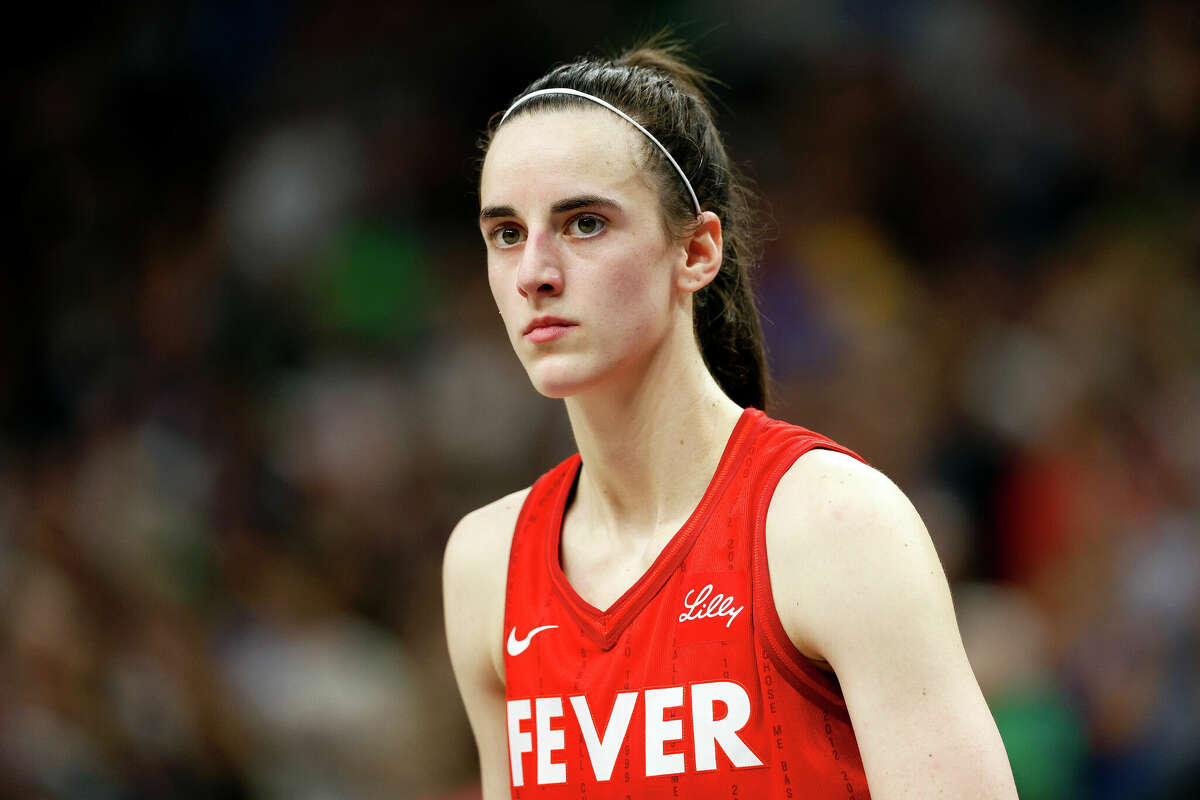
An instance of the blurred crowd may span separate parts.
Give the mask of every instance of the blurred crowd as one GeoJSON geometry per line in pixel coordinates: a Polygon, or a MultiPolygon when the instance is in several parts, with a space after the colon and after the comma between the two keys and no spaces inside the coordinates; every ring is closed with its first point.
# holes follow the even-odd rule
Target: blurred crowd
{"type": "Polygon", "coordinates": [[[757,280],[774,379],[771,413],[839,439],[889,474],[921,510],[951,580],[965,645],[1000,728],[1023,798],[1200,797],[1200,16],[1188,0],[1065,4],[864,0],[799,4],[754,0],[731,17],[727,2],[569,7],[542,2],[456,7],[231,1],[136,5],[78,16],[34,9],[5,52],[15,210],[0,300],[0,796],[18,798],[477,798],[474,745],[453,683],[441,631],[440,555],[451,527],[469,509],[523,486],[573,450],[561,405],[536,396],[510,352],[487,288],[475,220],[475,141],[488,118],[552,63],[621,46],[667,22],[681,22],[700,63],[719,77],[719,125],[764,198],[770,234],[757,280]]]}

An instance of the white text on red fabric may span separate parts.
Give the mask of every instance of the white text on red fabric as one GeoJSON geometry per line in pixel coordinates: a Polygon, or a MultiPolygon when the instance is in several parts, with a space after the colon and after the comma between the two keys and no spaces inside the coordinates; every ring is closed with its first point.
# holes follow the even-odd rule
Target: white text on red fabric
{"type": "MultiPolygon", "coordinates": [[[[718,745],[734,767],[755,767],[763,764],[737,734],[750,718],[750,699],[742,686],[732,680],[692,684],[686,694],[683,685],[617,693],[607,722],[600,733],[587,698],[579,694],[568,699],[596,781],[610,781],[641,695],[644,721],[644,773],[646,777],[684,773],[685,751],[667,752],[668,744],[684,739],[684,720],[677,715],[668,715],[668,710],[685,706],[685,693],[690,701],[692,763],[697,773],[717,769],[718,745]],[[716,718],[718,703],[725,707],[724,717],[716,718]]],[[[560,754],[566,750],[566,728],[563,697],[552,696],[507,701],[507,720],[512,786],[519,787],[525,784],[526,753],[533,755],[534,781],[538,786],[567,782],[567,764],[560,754]],[[533,719],[532,731],[522,730],[522,722],[533,719]]]]}

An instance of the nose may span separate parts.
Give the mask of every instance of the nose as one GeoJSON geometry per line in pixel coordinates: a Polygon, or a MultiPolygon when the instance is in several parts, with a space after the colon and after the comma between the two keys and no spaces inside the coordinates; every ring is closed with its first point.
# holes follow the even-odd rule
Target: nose
{"type": "Polygon", "coordinates": [[[562,292],[563,280],[560,257],[554,236],[549,231],[531,232],[524,245],[517,274],[517,289],[524,298],[537,295],[554,296],[562,292]]]}

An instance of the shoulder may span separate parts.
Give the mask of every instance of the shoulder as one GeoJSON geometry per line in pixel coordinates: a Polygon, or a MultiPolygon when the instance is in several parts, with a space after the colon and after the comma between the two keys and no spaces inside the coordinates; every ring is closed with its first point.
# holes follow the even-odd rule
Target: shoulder
{"type": "Polygon", "coordinates": [[[871,789],[881,796],[958,796],[1012,798],[1017,797],[1001,740],[968,661],[956,623],[949,586],[928,533],[911,503],[885,475],[846,455],[815,450],[799,458],[779,483],[769,510],[766,534],[771,586],[784,630],[804,655],[827,662],[835,672],[851,718],[871,789]]]}
{"type": "Polygon", "coordinates": [[[470,512],[461,519],[451,533],[445,549],[444,574],[482,569],[488,572],[497,568],[497,556],[503,556],[502,560],[506,566],[513,533],[522,505],[531,490],[527,487],[470,512]]]}
{"type": "Polygon", "coordinates": [[[827,546],[853,547],[865,537],[881,535],[881,528],[899,526],[905,528],[920,521],[912,505],[902,491],[884,473],[849,455],[828,449],[813,449],[797,459],[779,481],[769,507],[768,524],[773,523],[777,533],[786,533],[789,540],[806,535],[824,540],[827,546]],[[835,526],[841,535],[830,537],[821,535],[831,526],[835,526]]]}
{"type": "Polygon", "coordinates": [[[501,498],[464,516],[454,528],[446,545],[443,562],[443,595],[447,638],[453,659],[465,669],[490,670],[502,680],[503,664],[500,649],[503,636],[503,621],[509,553],[515,526],[523,504],[531,489],[527,488],[501,498]]]}
{"type": "Polygon", "coordinates": [[[854,458],[839,452],[817,449],[799,458],[779,481],[769,507],[765,530],[772,585],[781,621],[803,654],[827,661],[844,628],[859,616],[895,602],[898,590],[939,596],[946,590],[945,577],[926,528],[908,498],[885,474],[854,458]]]}
{"type": "Polygon", "coordinates": [[[507,774],[503,637],[504,613],[509,551],[517,519],[530,489],[508,495],[468,514],[456,525],[447,543],[443,565],[443,580],[446,635],[451,664],[475,739],[480,761],[481,779],[487,798],[507,796],[507,774]]]}

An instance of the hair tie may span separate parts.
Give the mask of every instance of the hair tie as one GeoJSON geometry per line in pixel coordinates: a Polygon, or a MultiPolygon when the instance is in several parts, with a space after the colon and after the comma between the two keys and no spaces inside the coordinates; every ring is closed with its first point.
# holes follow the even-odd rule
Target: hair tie
{"type": "Polygon", "coordinates": [[[501,126],[513,111],[531,98],[542,95],[559,94],[573,95],[589,100],[610,110],[623,118],[633,125],[651,141],[663,153],[679,175],[692,199],[697,215],[701,213],[701,206],[690,182],[683,170],[663,144],[643,126],[625,112],[608,102],[598,97],[571,88],[546,88],[530,92],[514,101],[503,115],[497,127],[501,126]]]}

